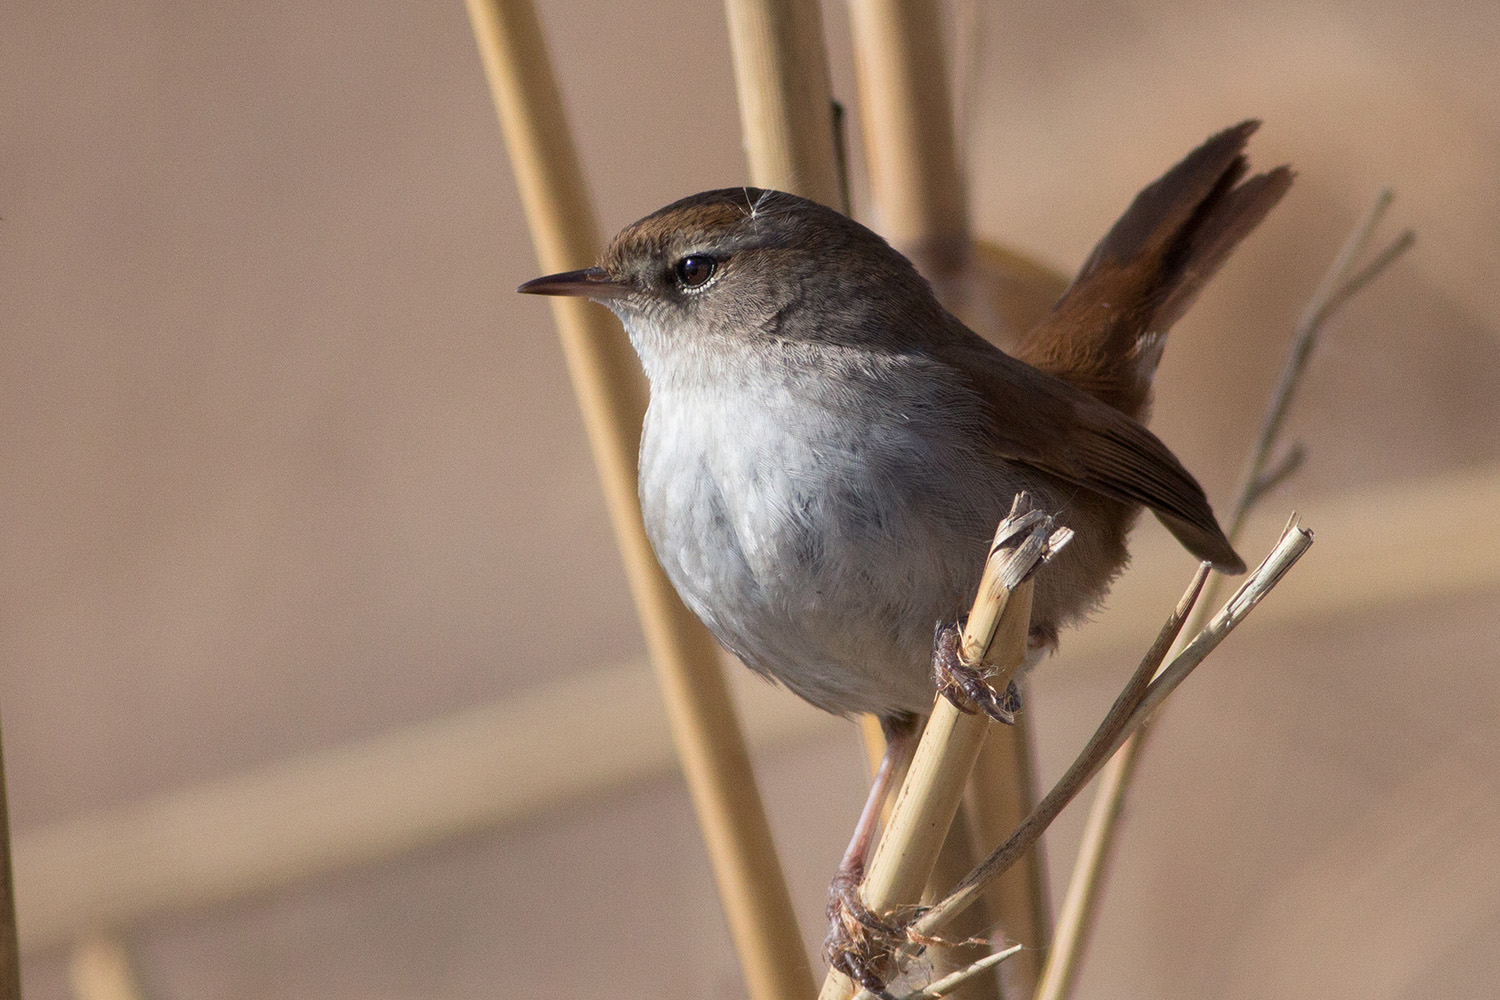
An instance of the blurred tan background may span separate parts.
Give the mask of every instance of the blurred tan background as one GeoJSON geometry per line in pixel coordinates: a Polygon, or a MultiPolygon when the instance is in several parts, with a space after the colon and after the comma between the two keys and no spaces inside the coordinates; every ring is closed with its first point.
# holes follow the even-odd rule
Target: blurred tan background
{"type": "MultiPolygon", "coordinates": [[[[511,291],[536,268],[462,4],[313,3],[9,5],[0,10],[0,422],[0,697],[13,826],[19,839],[352,743],[639,656],[642,648],[546,308],[511,291]]],[[[1175,333],[1160,378],[1155,427],[1224,505],[1300,306],[1381,182],[1398,188],[1394,222],[1418,229],[1419,247],[1339,320],[1315,362],[1291,429],[1311,450],[1309,466],[1270,507],[1301,510],[1309,526],[1367,492],[1430,499],[1434,476],[1500,465],[1500,6],[1472,1],[979,4],[966,143],[978,229],[1070,270],[1138,189],[1214,129],[1252,114],[1268,122],[1251,147],[1256,163],[1294,162],[1299,183],[1175,333]]],[[[1181,692],[1146,761],[1079,997],[1475,997],[1500,992],[1500,588],[1486,585],[1353,611],[1248,624],[1181,692]]],[[[148,916],[123,930],[152,997],[731,997],[743,991],[680,779],[656,774],[493,828],[243,898],[148,916]]],[[[723,13],[717,4],[552,2],[541,12],[606,230],[685,193],[745,180],[723,13]]],[[[820,940],[823,892],[865,789],[855,729],[831,723],[762,751],[757,766],[808,941],[820,940]]],[[[1114,693],[1130,655],[1069,657],[1069,639],[1032,682],[1044,778],[1059,774],[1114,693]]],[[[29,949],[22,968],[31,1000],[69,997],[66,947],[29,949]]],[[[832,1],[825,13],[838,97],[854,105],[845,9],[832,1]]],[[[1066,880],[1082,810],[1075,806],[1049,835],[1054,891],[1066,880]]]]}

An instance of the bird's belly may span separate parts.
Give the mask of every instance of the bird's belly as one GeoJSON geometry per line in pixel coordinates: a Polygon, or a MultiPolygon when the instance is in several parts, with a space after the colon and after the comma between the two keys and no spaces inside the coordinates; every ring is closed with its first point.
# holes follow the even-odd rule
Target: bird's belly
{"type": "Polygon", "coordinates": [[[683,598],[723,644],[747,663],[819,707],[839,713],[929,710],[933,696],[929,656],[934,626],[962,614],[978,581],[989,535],[1012,495],[977,468],[967,477],[933,477],[920,458],[924,450],[889,438],[872,454],[867,435],[840,436],[818,426],[819,416],[743,412],[733,421],[703,412],[663,414],[654,399],[642,445],[641,492],[648,533],[665,570],[683,598]],[[974,486],[953,497],[933,483],[971,480],[974,486]]]}

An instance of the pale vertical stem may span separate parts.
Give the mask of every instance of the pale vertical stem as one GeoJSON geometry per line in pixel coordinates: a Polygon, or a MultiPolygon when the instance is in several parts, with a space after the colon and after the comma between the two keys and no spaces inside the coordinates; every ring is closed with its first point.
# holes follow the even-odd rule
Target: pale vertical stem
{"type": "Polygon", "coordinates": [[[146,995],[128,949],[119,937],[112,935],[101,935],[87,938],[74,945],[68,961],[68,979],[75,1000],[144,1000],[146,995]]]}
{"type": "Polygon", "coordinates": [[[935,281],[961,266],[968,256],[969,229],[964,178],[958,159],[948,69],[941,32],[942,12],[938,0],[851,0],[849,8],[854,45],[856,76],[871,189],[878,229],[935,281]]]}
{"type": "MultiPolygon", "coordinates": [[[[814,993],[814,982],[714,642],[702,624],[683,606],[656,561],[642,525],[637,492],[637,449],[646,396],[638,367],[617,324],[602,308],[577,299],[552,299],[552,307],[650,655],[666,704],[673,735],[750,994],[756,1000],[801,1000],[814,993]]],[[[583,266],[595,259],[600,239],[535,10],[528,0],[468,0],[467,5],[542,268],[551,271],[583,266]]]]}
{"type": "MultiPolygon", "coordinates": [[[[915,261],[949,308],[972,317],[990,314],[974,308],[960,277],[970,257],[970,233],[964,176],[958,154],[940,6],[937,0],[852,0],[849,5],[863,133],[876,221],[883,235],[915,261]]],[[[970,778],[970,791],[965,808],[980,851],[999,844],[1034,805],[1034,780],[1029,768],[1027,717],[1023,714],[1017,728],[991,734],[970,778]]],[[[1040,850],[1033,850],[987,897],[991,918],[1012,938],[1035,948],[1045,945],[1049,920],[1040,850]]],[[[1029,995],[1035,983],[1037,952],[1029,949],[1007,963],[1006,978],[1020,995],[1029,995]]]]}
{"type": "MultiPolygon", "coordinates": [[[[925,904],[942,898],[957,885],[981,859],[985,851],[972,837],[973,823],[968,814],[969,802],[965,800],[960,802],[957,814],[939,853],[922,900],[925,904]]],[[[993,920],[985,900],[981,900],[958,917],[946,930],[945,937],[955,943],[929,947],[927,952],[932,964],[932,977],[939,978],[984,958],[991,950],[985,940],[993,920]]],[[[997,973],[972,977],[948,994],[957,1000],[996,1000],[1000,995],[997,973]]],[[[991,726],[982,745],[986,745],[1009,726],[991,726]]]]}
{"type": "Polygon", "coordinates": [[[3,757],[3,739],[0,739],[0,1000],[20,1000],[21,994],[18,939],[8,813],[8,794],[6,786],[3,757]]]}
{"type": "MultiPolygon", "coordinates": [[[[974,820],[975,801],[972,794],[975,778],[971,774],[969,789],[936,863],[923,899],[941,898],[965,876],[988,848],[983,832],[990,827],[974,820]]],[[[965,967],[982,957],[987,950],[978,946],[964,945],[952,948],[936,946],[930,951],[939,974],[965,967]]],[[[987,904],[989,897],[965,913],[966,922],[951,929],[949,936],[953,938],[982,937],[995,921],[987,904]]],[[[861,716],[861,730],[872,776],[880,765],[885,751],[885,740],[878,720],[873,716],[861,716]]],[[[998,981],[995,974],[969,977],[953,994],[959,1000],[989,1000],[998,996],[998,981]]],[[[998,727],[984,742],[985,747],[1002,736],[1001,730],[1013,727],[998,727]]],[[[904,772],[895,776],[892,787],[899,787],[904,778],[904,772]]],[[[883,815],[888,820],[893,801],[888,798],[883,815]]],[[[996,836],[995,843],[1009,831],[1008,827],[996,836]]],[[[981,750],[977,772],[986,752],[981,750]]]]}
{"type": "MultiPolygon", "coordinates": [[[[859,890],[865,904],[876,913],[890,914],[921,899],[962,798],[967,779],[991,722],[983,713],[966,714],[945,697],[938,696],[892,810],[891,819],[870,862],[867,875],[859,890]]],[[[1032,584],[1026,577],[1051,552],[1064,545],[1072,534],[1062,529],[1047,540],[1052,522],[1026,510],[1019,496],[1014,510],[999,527],[959,647],[963,663],[989,665],[994,682],[1003,686],[1023,661],[1031,612],[1032,584]],[[1017,549],[1006,547],[1023,532],[1026,538],[1017,549]]],[[[853,982],[833,968],[824,982],[820,1000],[848,1000],[855,992],[853,982]]]]}
{"type": "MultiPolygon", "coordinates": [[[[938,698],[894,807],[890,824],[882,836],[860,891],[865,903],[877,913],[887,913],[920,900],[960,801],[966,780],[991,720],[981,713],[965,714],[945,698],[938,698]]],[[[846,1000],[855,994],[855,987],[845,975],[830,969],[820,996],[822,1000],[846,1000]]],[[[1018,618],[1029,622],[1030,588],[1029,580],[1010,597],[1018,618]]]]}
{"type": "MultiPolygon", "coordinates": [[[[964,713],[945,698],[937,701],[894,807],[890,826],[882,837],[861,890],[865,903],[875,912],[885,913],[920,900],[945,836],[960,803],[967,777],[991,720],[980,712],[964,713]]],[[[1029,613],[1029,593],[1023,601],[1029,613]]]]}
{"type": "MultiPolygon", "coordinates": [[[[1024,710],[1025,696],[1023,687],[1023,710],[1014,726],[993,727],[970,776],[965,805],[973,842],[981,856],[1003,842],[1031,811],[1036,801],[1030,714],[1024,710]]],[[[1027,946],[1006,963],[1002,977],[1008,993],[1028,998],[1035,988],[1043,951],[1048,945],[1051,933],[1043,852],[1039,840],[1018,862],[988,888],[983,899],[992,926],[998,926],[1007,941],[1027,946]]]]}
{"type": "Polygon", "coordinates": [[[725,0],[744,141],[752,181],[758,186],[788,191],[837,209],[842,203],[835,148],[831,84],[819,5],[815,0],[725,0]]]}
{"type": "MultiPolygon", "coordinates": [[[[1087,816],[1080,849],[1058,916],[1051,945],[1051,956],[1081,956],[1092,924],[1086,917],[1093,911],[1107,857],[1114,843],[1114,831],[1124,800],[1124,790],[1128,785],[1138,757],[1142,733],[1135,733],[1127,740],[1101,771],[1094,805],[1087,816]]],[[[1070,994],[1079,964],[1076,960],[1050,960],[1044,967],[1034,996],[1036,1000],[1060,1000],[1070,994]]]]}

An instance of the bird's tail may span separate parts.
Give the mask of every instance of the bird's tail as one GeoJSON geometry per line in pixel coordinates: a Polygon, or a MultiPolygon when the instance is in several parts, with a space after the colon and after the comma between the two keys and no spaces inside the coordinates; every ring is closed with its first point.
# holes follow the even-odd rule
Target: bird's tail
{"type": "Polygon", "coordinates": [[[1260,122],[1251,119],[1214,135],[1136,197],[1128,209],[1090,254],[1079,273],[1048,316],[1024,336],[1016,348],[1017,357],[1076,386],[1132,417],[1143,418],[1150,401],[1151,384],[1170,326],[1181,317],[1232,250],[1258,224],[1287,191],[1294,175],[1286,165],[1245,179],[1249,164],[1242,150],[1260,122]]]}

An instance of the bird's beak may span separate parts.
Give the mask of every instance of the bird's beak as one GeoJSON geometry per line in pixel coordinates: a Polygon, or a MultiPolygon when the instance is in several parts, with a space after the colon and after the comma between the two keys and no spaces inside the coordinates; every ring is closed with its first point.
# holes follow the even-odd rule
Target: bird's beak
{"type": "Polygon", "coordinates": [[[606,270],[597,266],[584,269],[543,276],[526,282],[518,287],[518,293],[563,296],[576,296],[594,299],[609,299],[623,297],[631,291],[629,286],[612,278],[606,270]]]}

